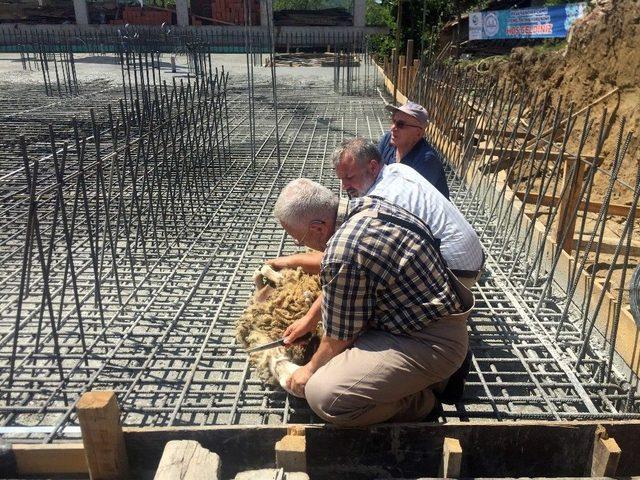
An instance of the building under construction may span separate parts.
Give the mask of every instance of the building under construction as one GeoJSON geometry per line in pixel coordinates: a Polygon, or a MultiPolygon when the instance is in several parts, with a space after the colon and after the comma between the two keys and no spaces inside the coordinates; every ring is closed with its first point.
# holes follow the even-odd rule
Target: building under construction
{"type": "Polygon", "coordinates": [[[436,62],[414,61],[411,47],[403,56],[374,61],[365,31],[297,33],[278,37],[272,24],[265,28],[245,26],[221,35],[210,30],[129,28],[70,32],[70,28],[0,28],[0,103],[0,193],[2,197],[0,239],[0,433],[7,444],[2,457],[6,475],[87,474],[92,468],[92,436],[80,428],[88,392],[114,391],[124,433],[105,429],[103,439],[117,438],[133,478],[153,478],[167,440],[192,440],[220,455],[222,479],[247,469],[288,467],[281,438],[301,436],[306,447],[289,451],[312,478],[409,478],[443,476],[639,476],[640,461],[635,454],[640,436],[638,278],[640,174],[637,149],[630,148],[632,133],[626,122],[596,103],[580,109],[521,86],[487,78],[436,62]],[[271,214],[278,193],[292,178],[309,177],[339,192],[329,155],[342,140],[359,135],[376,140],[390,127],[384,104],[410,99],[426,105],[433,119],[426,133],[445,163],[452,200],[478,232],[488,261],[475,291],[476,307],[468,323],[473,361],[463,401],[446,407],[437,424],[385,425],[348,431],[321,425],[305,403],[258,379],[243,348],[235,343],[235,325],[254,289],[252,274],[266,259],[298,251],[271,214]]]}

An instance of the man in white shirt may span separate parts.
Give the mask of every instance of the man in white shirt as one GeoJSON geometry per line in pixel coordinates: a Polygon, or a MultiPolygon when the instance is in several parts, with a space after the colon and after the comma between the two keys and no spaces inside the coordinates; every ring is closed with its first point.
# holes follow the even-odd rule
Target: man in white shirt
{"type": "MultiPolygon", "coordinates": [[[[458,209],[441,194],[432,184],[410,167],[399,163],[388,165],[384,165],[376,144],[363,138],[355,138],[344,142],[333,152],[332,161],[337,177],[342,181],[342,189],[346,191],[350,197],[372,196],[382,198],[403,208],[421,219],[429,226],[434,237],[440,241],[440,250],[447,265],[464,285],[470,288],[475,284],[481,272],[484,259],[482,248],[477,234],[458,209]]],[[[318,252],[277,258],[268,262],[275,268],[295,267],[301,266],[310,273],[317,273],[322,255],[318,252]]]]}
{"type": "Polygon", "coordinates": [[[372,196],[384,199],[403,208],[421,219],[429,226],[434,237],[440,241],[440,250],[448,266],[465,286],[471,287],[476,281],[483,264],[483,251],[477,234],[458,209],[441,194],[432,184],[410,167],[399,163],[384,165],[375,143],[363,138],[357,138],[343,142],[334,153],[332,159],[336,175],[342,182],[342,187],[351,197],[372,196]]]}

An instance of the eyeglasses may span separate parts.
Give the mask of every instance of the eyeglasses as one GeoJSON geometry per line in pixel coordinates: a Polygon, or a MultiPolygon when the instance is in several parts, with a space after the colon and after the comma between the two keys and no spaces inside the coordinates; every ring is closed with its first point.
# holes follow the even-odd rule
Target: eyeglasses
{"type": "Polygon", "coordinates": [[[418,128],[422,129],[423,127],[419,125],[415,125],[404,122],[406,121],[400,120],[392,120],[392,125],[399,129],[402,129],[406,127],[411,127],[418,128]]]}
{"type": "Polygon", "coordinates": [[[302,247],[306,245],[305,243],[304,243],[310,231],[310,226],[313,224],[322,224],[326,222],[318,220],[312,220],[307,226],[307,230],[305,234],[302,238],[302,239],[298,240],[292,237],[294,245],[298,247],[302,247]]]}

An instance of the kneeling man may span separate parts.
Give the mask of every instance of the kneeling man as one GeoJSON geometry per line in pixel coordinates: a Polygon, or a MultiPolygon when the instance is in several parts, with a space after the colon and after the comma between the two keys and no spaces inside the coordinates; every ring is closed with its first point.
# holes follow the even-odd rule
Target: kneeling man
{"type": "Polygon", "coordinates": [[[285,186],[276,203],[274,214],[286,231],[299,243],[324,252],[320,274],[323,296],[321,315],[325,334],[316,353],[308,363],[295,371],[289,382],[289,388],[298,395],[305,397],[316,414],[327,421],[346,426],[361,426],[387,421],[414,421],[424,418],[436,404],[431,387],[449,377],[463,363],[468,347],[466,320],[473,305],[473,296],[447,268],[428,226],[421,220],[405,210],[379,198],[366,197],[350,200],[343,222],[337,221],[338,197],[325,187],[308,179],[298,179],[285,186]]]}

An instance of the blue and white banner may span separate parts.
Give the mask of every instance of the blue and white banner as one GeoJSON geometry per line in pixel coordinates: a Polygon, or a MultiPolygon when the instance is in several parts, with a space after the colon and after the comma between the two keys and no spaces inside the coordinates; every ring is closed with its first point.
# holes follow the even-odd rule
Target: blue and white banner
{"type": "Polygon", "coordinates": [[[481,12],[474,12],[469,15],[469,40],[505,39],[518,38],[543,38],[566,37],[571,26],[575,21],[585,15],[587,3],[573,3],[564,5],[555,6],[481,12]]]}

